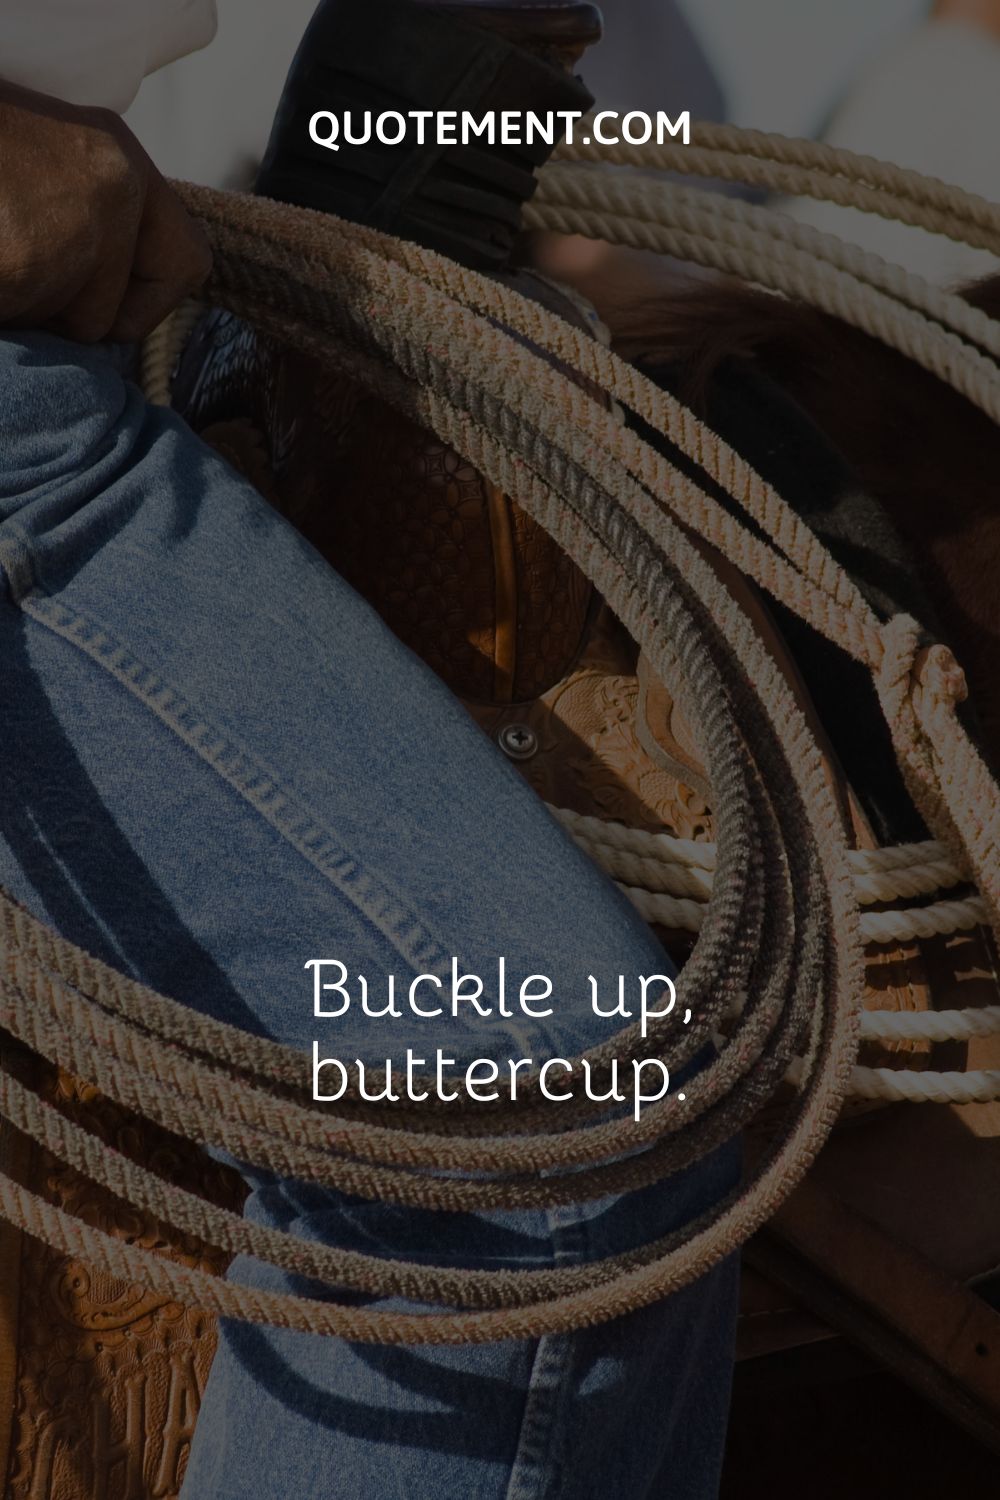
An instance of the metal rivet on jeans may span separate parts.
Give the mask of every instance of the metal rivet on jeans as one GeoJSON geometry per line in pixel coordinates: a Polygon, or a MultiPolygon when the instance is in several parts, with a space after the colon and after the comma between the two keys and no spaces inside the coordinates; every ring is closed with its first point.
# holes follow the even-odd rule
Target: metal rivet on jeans
{"type": "Polygon", "coordinates": [[[532,758],[539,748],[538,737],[534,730],[522,723],[511,723],[504,726],[497,736],[500,747],[509,758],[516,760],[526,760],[532,758]]]}

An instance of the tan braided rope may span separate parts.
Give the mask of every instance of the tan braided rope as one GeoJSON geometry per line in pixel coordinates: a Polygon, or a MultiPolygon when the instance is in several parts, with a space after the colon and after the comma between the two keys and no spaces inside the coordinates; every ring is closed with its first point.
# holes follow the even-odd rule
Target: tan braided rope
{"type": "Polygon", "coordinates": [[[143,342],[141,357],[141,376],[142,386],[148,400],[155,405],[169,406],[171,402],[171,375],[177,356],[196,326],[204,311],[203,304],[190,298],[163,321],[143,342]]]}
{"type": "MultiPolygon", "coordinates": [[[[958,869],[935,842],[849,852],[863,937],[868,944],[908,942],[934,936],[949,936],[975,928],[987,918],[985,904],[976,896],[940,897],[963,883],[958,869]],[[865,911],[864,906],[927,895],[939,897],[928,905],[903,910],[865,911]]],[[[551,810],[579,844],[615,881],[646,919],[673,929],[699,931],[713,882],[714,846],[629,827],[555,807],[551,810]]],[[[963,1104],[1000,1100],[1000,1071],[992,1069],[938,1071],[905,1067],[874,1068],[857,1065],[851,1071],[847,1092],[852,1098],[888,1102],[963,1104]]],[[[860,1036],[863,1041],[940,1043],[1000,1035],[1000,1005],[953,1010],[905,1011],[865,1009],[861,1016],[860,1036]]],[[[797,1078],[797,1064],[792,1062],[790,1080],[797,1078]]]]}
{"type": "MultiPolygon", "coordinates": [[[[704,900],[710,894],[715,845],[678,839],[664,833],[655,833],[558,808],[549,809],[581,845],[593,853],[610,873],[648,889],[704,900]],[[693,858],[687,850],[697,851],[693,858]]],[[[961,884],[961,875],[955,865],[933,842],[920,845],[898,846],[890,850],[853,851],[852,867],[858,901],[863,905],[933,894],[961,884]],[[880,860],[889,852],[897,862],[885,865],[880,860]]]]}
{"type": "MultiPolygon", "coordinates": [[[[521,404],[526,416],[543,427],[555,420],[551,406],[561,399],[575,418],[570,438],[576,458],[595,481],[630,485],[619,467],[614,477],[594,458],[593,430],[653,494],[669,493],[671,508],[772,593],[871,668],[905,774],[926,819],[942,840],[964,850],[983,892],[995,910],[998,896],[997,807],[991,777],[957,722],[953,707],[965,692],[961,676],[944,647],[923,648],[914,622],[898,619],[883,626],[839,568],[778,495],[682,407],[607,350],[562,323],[562,337],[549,337],[549,326],[534,305],[514,306],[512,293],[502,290],[493,299],[465,273],[470,301],[481,311],[498,303],[505,321],[638,413],[699,462],[707,474],[722,484],[779,545],[790,561],[766,549],[737,522],[731,524],[721,508],[597,404],[587,391],[573,387],[557,369],[535,369],[533,389],[525,388],[521,404]],[[937,755],[948,762],[948,774],[940,778],[933,763],[937,755]]],[[[498,364],[484,373],[496,389],[503,384],[506,359],[514,360],[516,373],[530,374],[531,352],[518,349],[501,331],[489,329],[481,342],[494,348],[498,364]]],[[[430,300],[442,340],[461,337],[462,315],[455,306],[430,300]]],[[[631,491],[636,510],[650,535],[657,535],[656,505],[640,488],[631,491]]],[[[669,543],[676,550],[679,535],[674,528],[669,543]]],[[[426,358],[420,373],[430,375],[426,358]]],[[[377,342],[381,330],[369,329],[377,342]]]]}
{"type": "Polygon", "coordinates": [[[661,172],[671,172],[756,186],[778,193],[816,198],[936,233],[954,241],[1000,255],[1000,236],[996,205],[983,197],[921,173],[821,143],[701,121],[694,128],[691,145],[602,146],[593,141],[585,146],[586,122],[580,122],[573,146],[561,145],[555,159],[626,166],[661,172]]]}
{"type": "Polygon", "coordinates": [[[1000,420],[1000,376],[993,361],[969,343],[978,340],[992,354],[1000,353],[1000,331],[992,320],[956,296],[951,296],[831,235],[819,233],[775,213],[706,192],[684,192],[673,185],[628,177],[608,183],[607,174],[565,167],[545,174],[540,196],[525,209],[529,227],[573,233],[673,255],[688,262],[747,277],[759,285],[794,296],[886,342],[959,391],[995,421],[1000,420]]]}
{"type": "MultiPolygon", "coordinates": [[[[318,1110],[296,1102],[309,1065],[293,1052],[212,1021],[105,968],[0,898],[3,945],[0,1022],[24,1042],[152,1119],[277,1171],[396,1201],[445,1210],[576,1201],[660,1179],[704,1155],[748,1120],[792,1071],[798,1092],[749,1182],[682,1234],[596,1264],[537,1272],[465,1273],[344,1254],[251,1227],[123,1162],[8,1079],[0,1083],[0,1109],[18,1126],[108,1188],[227,1250],[243,1251],[341,1286],[446,1309],[409,1313],[261,1293],[171,1264],[83,1225],[6,1178],[0,1180],[0,1209],[29,1232],[104,1269],[229,1316],[380,1342],[448,1342],[538,1335],[618,1315],[688,1283],[755,1230],[800,1178],[829,1130],[852,1073],[862,981],[861,930],[852,870],[818,749],[786,683],[747,620],[676,521],[694,530],[871,669],[910,787],[947,863],[976,882],[994,925],[998,913],[997,792],[953,713],[962,685],[949,655],[923,646],[910,620],[880,622],[836,563],[767,484],[692,415],[600,346],[513,292],[422,250],[312,213],[199,189],[181,188],[212,236],[217,262],[209,298],[355,377],[455,447],[550,530],[610,602],[695,723],[712,782],[719,841],[699,939],[678,983],[679,1007],[642,1042],[633,1027],[592,1050],[587,1060],[605,1073],[615,1059],[660,1054],[675,1068],[692,1059],[746,996],[714,1060],[676,1096],[610,1125],[595,1107],[573,1104],[569,1127],[555,1129],[534,1085],[503,1111],[466,1102],[450,1110],[360,1106],[358,1100],[318,1110]],[[751,524],[739,521],[604,408],[595,388],[650,422],[733,496],[751,524]]],[[[960,225],[969,205],[903,178],[875,182],[868,168],[856,191],[903,200],[900,214],[937,213],[960,225]]],[[[725,138],[711,148],[763,168],[851,180],[843,159],[766,160],[759,139],[725,138]]],[[[967,345],[960,340],[952,358],[964,381],[967,345]]]]}
{"type": "MultiPolygon", "coordinates": [[[[695,190],[648,172],[597,172],[581,165],[554,162],[541,175],[538,192],[525,209],[531,226],[556,228],[555,211],[562,209],[578,213],[596,237],[616,243],[627,234],[637,246],[676,255],[679,247],[669,237],[673,229],[701,239],[707,254],[711,245],[720,246],[720,270],[728,269],[731,254],[761,252],[814,274],[813,286],[818,286],[826,265],[887,294],[898,303],[923,312],[931,319],[996,356],[1000,355],[1000,327],[962,297],[927,282],[924,278],[838,236],[794,220],[776,208],[749,203],[703,185],[695,190]]],[[[742,266],[736,273],[746,277],[748,271],[742,266]]]]}

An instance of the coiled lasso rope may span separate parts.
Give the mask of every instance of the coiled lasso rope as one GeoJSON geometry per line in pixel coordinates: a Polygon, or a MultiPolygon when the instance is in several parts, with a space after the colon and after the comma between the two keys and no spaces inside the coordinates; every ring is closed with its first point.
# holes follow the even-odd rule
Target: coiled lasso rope
{"type": "MultiPolygon", "coordinates": [[[[677,1095],[610,1123],[595,1104],[562,1105],[554,1129],[534,1079],[515,1103],[365,1107],[355,1094],[319,1110],[296,1101],[309,1073],[301,1054],[208,1019],[106,968],[0,896],[0,1023],[29,1047],[168,1129],[281,1173],[397,1203],[444,1210],[561,1204],[628,1190],[679,1171],[740,1129],[792,1074],[793,1097],[746,1183],[681,1233],[593,1264],[528,1271],[459,1271],[338,1251],[244,1222],[119,1157],[5,1073],[0,1075],[0,1109],[12,1123],[101,1185],[184,1231],[344,1289],[431,1305],[433,1312],[406,1311],[258,1292],[164,1260],[83,1224],[7,1178],[0,1178],[0,1210],[28,1232],[107,1271],[227,1316],[371,1341],[425,1343],[532,1337],[610,1318],[684,1286],[752,1234],[799,1181],[838,1115],[856,1057],[863,978],[862,933],[853,871],[819,750],[787,684],[751,625],[688,536],[698,534],[871,670],[905,776],[944,860],[977,886],[991,924],[1000,926],[999,793],[955,716],[962,676],[943,647],[924,648],[913,620],[880,621],[844,572],[769,485],[687,410],[595,341],[508,289],[411,245],[309,211],[183,186],[187,206],[208,228],[217,257],[209,298],[354,378],[453,446],[552,533],[617,612],[694,725],[710,776],[719,838],[695,948],[678,981],[678,1006],[643,1039],[630,1027],[586,1055],[598,1079],[619,1059],[661,1054],[676,1070],[718,1037],[716,1058],[677,1095]],[[736,516],[620,421],[593,392],[598,390],[646,421],[735,499],[736,516]]],[[[839,201],[875,200],[889,216],[935,215],[957,234],[1000,237],[998,211],[905,173],[882,179],[864,161],[732,131],[691,153],[714,176],[739,171],[786,188],[792,175],[839,201]]],[[[938,317],[880,285],[891,307],[879,327],[890,343],[919,335],[951,353],[943,377],[988,394],[990,362],[950,322],[958,313],[938,302],[938,317]]],[[[600,205],[610,238],[634,232],[600,205]]]]}

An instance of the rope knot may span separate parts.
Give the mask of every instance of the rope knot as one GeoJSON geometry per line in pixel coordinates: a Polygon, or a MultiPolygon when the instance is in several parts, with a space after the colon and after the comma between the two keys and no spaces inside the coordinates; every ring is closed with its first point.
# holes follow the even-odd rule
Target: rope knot
{"type": "Polygon", "coordinates": [[[911,695],[917,669],[918,658],[921,653],[920,629],[915,620],[907,615],[895,615],[881,629],[882,655],[875,673],[877,689],[890,723],[895,719],[906,701],[911,695]]]}
{"type": "Polygon", "coordinates": [[[946,742],[950,745],[958,727],[955,709],[967,692],[964,674],[949,649],[941,644],[924,645],[920,625],[909,615],[896,615],[881,630],[882,656],[874,675],[877,690],[909,792],[930,827],[947,843],[950,834],[943,830],[954,821],[945,810],[946,797],[941,781],[941,762],[946,742]]]}
{"type": "Polygon", "coordinates": [[[968,696],[965,675],[949,649],[941,644],[922,645],[920,628],[910,616],[900,615],[889,620],[881,629],[882,656],[873,674],[907,788],[929,829],[950,850],[961,869],[967,869],[995,910],[999,909],[994,892],[998,891],[995,847],[990,850],[991,867],[984,863],[983,808],[996,809],[996,789],[961,726],[955,707],[968,696]]]}
{"type": "Polygon", "coordinates": [[[941,644],[921,645],[922,632],[916,621],[906,615],[896,615],[882,629],[882,657],[876,675],[879,694],[892,718],[899,712],[907,700],[912,700],[915,689],[919,689],[933,701],[952,708],[967,698],[968,692],[965,674],[949,648],[941,644]]]}
{"type": "Polygon", "coordinates": [[[913,674],[924,690],[935,699],[953,706],[968,699],[968,689],[964,672],[949,648],[941,644],[936,644],[917,653],[913,674]]]}

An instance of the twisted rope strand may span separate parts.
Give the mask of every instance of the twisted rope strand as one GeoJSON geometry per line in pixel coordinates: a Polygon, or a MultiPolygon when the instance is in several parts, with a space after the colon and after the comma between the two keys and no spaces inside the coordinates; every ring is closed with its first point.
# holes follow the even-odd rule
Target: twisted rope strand
{"type": "MultiPolygon", "coordinates": [[[[616,1122],[575,1104],[568,1128],[553,1131],[536,1087],[509,1109],[482,1114],[466,1099],[444,1127],[440,1112],[363,1108],[355,1095],[329,1113],[294,1102],[304,1060],[294,1052],[205,1019],[96,963],[0,896],[0,1020],[28,1045],[169,1128],[289,1175],[437,1210],[571,1202],[656,1181],[694,1161],[739,1129],[789,1076],[795,1083],[781,1123],[747,1183],[682,1233],[609,1261],[542,1272],[467,1273],[345,1255],[245,1224],[123,1162],[6,1077],[0,1077],[0,1111],[104,1186],[221,1247],[350,1287],[439,1309],[414,1313],[255,1292],[122,1244],[0,1177],[0,1210],[57,1249],[223,1315],[375,1342],[447,1343],[538,1336],[616,1316],[687,1284],[754,1231],[798,1181],[830,1130],[847,1088],[900,1098],[981,1097],[999,1085],[994,1075],[909,1074],[855,1067],[866,935],[1000,918],[1000,795],[954,714],[962,679],[949,654],[923,644],[911,620],[879,621],[850,579],[771,486],[688,410],[596,342],[513,291],[410,245],[303,210],[182,186],[187,204],[209,229],[217,257],[210,299],[349,375],[450,444],[555,537],[616,611],[693,724],[711,777],[719,847],[656,843],[582,824],[571,829],[626,883],[637,869],[659,886],[640,895],[659,911],[692,908],[701,930],[678,987],[694,1024],[664,1017],[645,1044],[632,1026],[587,1054],[599,1069],[646,1052],[681,1065],[717,1035],[718,1055],[677,1095],[616,1122]],[[866,859],[849,854],[818,747],[783,675],[688,533],[694,532],[871,670],[911,792],[937,842],[866,859]],[[596,398],[597,391],[638,416],[737,502],[734,515],[596,398]],[[857,902],[936,895],[973,875],[979,895],[860,916],[857,902]]],[[[917,359],[996,417],[998,331],[888,267],[738,212],[676,200],[669,210],[641,184],[615,187],[596,208],[607,237],[668,233],[697,256],[725,255],[731,268],[758,280],[774,259],[784,282],[917,359]]],[[[706,131],[682,167],[813,192],[1000,247],[1000,215],[982,200],[859,158],[726,130],[706,131]]],[[[558,167],[543,186],[542,213],[577,213],[597,228],[579,183],[558,167]]],[[[939,1015],[936,1036],[984,1035],[997,1016],[939,1015]]],[[[147,372],[162,398],[173,333],[150,349],[147,372]]],[[[908,1024],[879,1015],[867,1034],[901,1036],[908,1024]]],[[[641,166],[675,165],[669,152],[619,156],[641,166]]]]}
{"type": "Polygon", "coordinates": [[[827,201],[937,233],[962,244],[1000,254],[1000,213],[997,205],[973,193],[916,172],[829,145],[700,121],[695,127],[691,145],[602,146],[593,139],[584,146],[585,124],[577,133],[573,146],[561,144],[554,159],[643,168],[650,171],[686,174],[759,186],[775,192],[827,201]]]}
{"type": "MultiPolygon", "coordinates": [[[[904,307],[918,311],[995,357],[1000,357],[1000,329],[992,319],[961,296],[942,289],[918,275],[840,237],[794,220],[774,207],[756,205],[702,186],[694,190],[647,173],[600,174],[585,166],[558,162],[550,164],[540,176],[538,191],[527,207],[530,214],[549,207],[575,210],[590,222],[594,237],[614,243],[621,231],[621,220],[636,220],[648,234],[674,227],[709,241],[721,239],[736,249],[747,243],[762,246],[766,241],[773,255],[783,261],[789,247],[814,260],[819,276],[828,265],[884,293],[904,307]],[[742,231],[753,232],[747,240],[742,231]]],[[[550,227],[543,214],[533,219],[534,227],[550,227]]],[[[650,242],[646,248],[668,248],[650,242]]]]}

